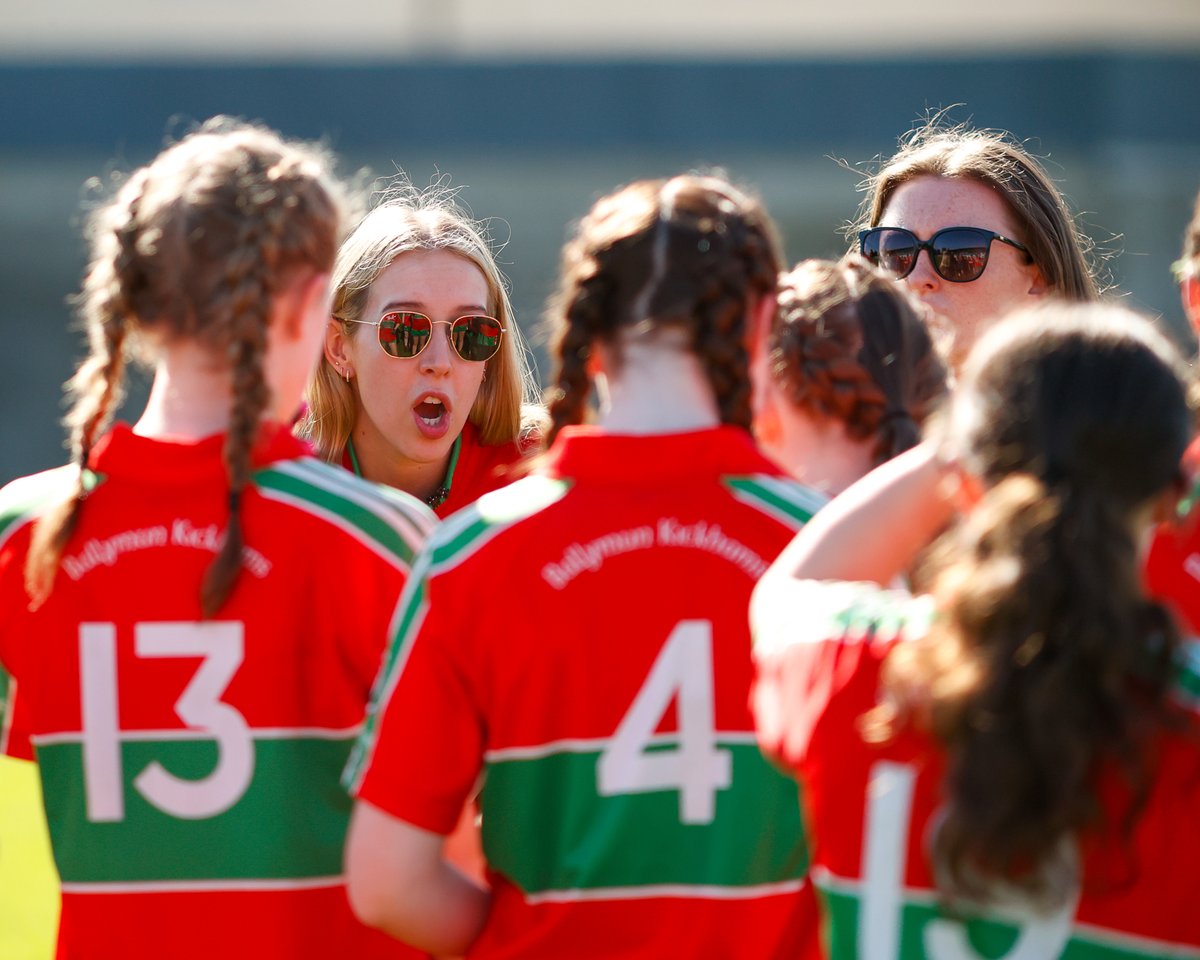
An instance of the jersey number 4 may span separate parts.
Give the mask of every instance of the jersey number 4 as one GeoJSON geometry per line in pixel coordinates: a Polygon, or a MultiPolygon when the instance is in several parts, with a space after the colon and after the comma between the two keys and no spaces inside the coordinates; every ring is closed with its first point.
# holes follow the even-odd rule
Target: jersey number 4
{"type": "MultiPolygon", "coordinates": [[[[255,758],[251,734],[243,714],[220,699],[244,658],[243,625],[239,622],[163,622],[137,624],[134,629],[135,653],[138,658],[203,658],[198,668],[174,705],[175,712],[187,729],[187,734],[215,740],[219,758],[210,775],[191,781],[172,774],[156,760],[148,764],[133,778],[133,785],[150,804],[177,818],[196,819],[211,817],[226,811],[244,794],[252,778],[255,758]]],[[[116,630],[113,623],[86,623],[79,626],[83,740],[82,748],[88,819],[94,822],[123,821],[125,809],[122,739],[118,716],[116,630]]]]}
{"type": "Polygon", "coordinates": [[[597,763],[598,792],[603,796],[674,790],[680,794],[680,820],[686,824],[708,824],[714,819],[716,792],[732,785],[732,753],[715,745],[712,624],[705,620],[680,621],[672,631],[632,703],[597,763]],[[655,731],[674,698],[677,705],[678,734],[666,738],[655,735],[655,731]],[[663,741],[678,741],[674,748],[663,748],[663,741]]]}

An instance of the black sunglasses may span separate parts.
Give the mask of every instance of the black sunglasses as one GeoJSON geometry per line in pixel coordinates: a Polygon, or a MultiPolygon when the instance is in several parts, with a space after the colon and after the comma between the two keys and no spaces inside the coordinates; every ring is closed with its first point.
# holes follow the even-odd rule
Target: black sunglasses
{"type": "Polygon", "coordinates": [[[453,320],[432,320],[426,315],[414,312],[403,311],[386,313],[379,321],[344,319],[352,322],[376,326],[379,344],[385,353],[393,358],[408,359],[418,356],[430,342],[434,325],[441,323],[447,324],[449,342],[454,351],[461,359],[471,362],[482,362],[491,358],[498,352],[505,329],[497,319],[482,315],[471,315],[459,317],[453,320]]]}
{"type": "Polygon", "coordinates": [[[1022,251],[1032,263],[1032,255],[1023,244],[989,230],[973,227],[957,226],[938,230],[926,241],[922,241],[910,230],[894,227],[877,227],[862,231],[859,235],[859,250],[866,259],[898,279],[906,277],[914,270],[921,249],[927,251],[934,271],[944,280],[957,283],[969,282],[978,279],[986,269],[992,241],[1000,241],[1022,251]]]}

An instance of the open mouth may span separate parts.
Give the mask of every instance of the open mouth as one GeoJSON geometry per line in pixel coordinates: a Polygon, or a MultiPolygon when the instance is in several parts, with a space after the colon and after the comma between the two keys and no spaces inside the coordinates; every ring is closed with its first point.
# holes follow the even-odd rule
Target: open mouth
{"type": "Polygon", "coordinates": [[[425,397],[418,403],[413,408],[417,416],[428,425],[432,427],[441,424],[444,418],[449,414],[444,402],[439,398],[431,395],[425,397]]]}

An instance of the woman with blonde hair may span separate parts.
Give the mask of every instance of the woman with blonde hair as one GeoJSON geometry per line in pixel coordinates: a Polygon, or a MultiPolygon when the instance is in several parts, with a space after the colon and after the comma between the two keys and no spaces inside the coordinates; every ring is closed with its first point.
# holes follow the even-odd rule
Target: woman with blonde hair
{"type": "Polygon", "coordinates": [[[307,390],[308,411],[297,428],[325,460],[343,465],[360,476],[418,495],[442,517],[512,479],[511,468],[536,444],[541,431],[540,408],[533,405],[534,385],[526,350],[502,276],[482,224],[471,219],[455,202],[454,194],[436,185],[423,192],[402,181],[361,221],[339,250],[333,273],[334,297],[323,360],[307,390]]]}
{"type": "Polygon", "coordinates": [[[1033,306],[1043,295],[1082,302],[1098,300],[1099,290],[1093,266],[1089,262],[1090,240],[1079,230],[1063,196],[1038,160],[1006,132],[945,125],[938,116],[903,137],[900,150],[866,179],[867,194],[851,232],[861,255],[905,284],[929,310],[948,320],[953,336],[950,359],[957,368],[977,338],[997,316],[1022,306],[1033,306]]]}

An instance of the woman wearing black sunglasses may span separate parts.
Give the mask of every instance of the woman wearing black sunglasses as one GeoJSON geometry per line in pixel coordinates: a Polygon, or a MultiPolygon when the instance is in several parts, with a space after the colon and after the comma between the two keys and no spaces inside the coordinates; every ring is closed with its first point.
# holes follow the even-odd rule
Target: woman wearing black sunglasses
{"type": "Polygon", "coordinates": [[[453,194],[436,186],[423,193],[402,181],[364,218],[340,249],[333,277],[335,293],[324,358],[307,392],[308,412],[298,428],[328,461],[338,462],[360,475],[419,496],[442,517],[514,478],[508,471],[536,442],[542,422],[542,409],[533,404],[534,386],[526,350],[483,225],[472,220],[454,203],[453,194]]]}
{"type": "Polygon", "coordinates": [[[352,902],[365,920],[427,949],[482,958],[796,958],[817,942],[794,786],[757,753],[747,702],[751,673],[747,609],[751,588],[768,561],[824,498],[785,479],[752,444],[750,426],[747,339],[773,313],[780,260],[772,224],[760,204],[717,177],[682,176],[633,184],[597,202],[564,251],[562,282],[550,317],[558,333],[550,450],[531,476],[490,494],[443,524],[418,567],[424,571],[377,689],[381,694],[348,777],[359,800],[346,854],[352,902]],[[479,777],[491,892],[474,888],[446,866],[440,851],[463,799],[479,777]],[[593,392],[602,400],[595,426],[584,426],[593,392]]]}
{"type": "Polygon", "coordinates": [[[933,313],[948,322],[952,332],[951,361],[957,367],[979,335],[996,316],[1051,295],[1080,302],[1098,299],[1097,284],[1088,261],[1090,242],[1077,228],[1063,197],[1039,163],[1024,149],[1001,132],[942,126],[935,120],[906,135],[898,152],[868,179],[868,193],[853,231],[859,253],[905,282],[933,313]]]}

